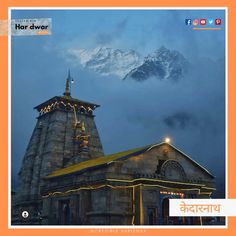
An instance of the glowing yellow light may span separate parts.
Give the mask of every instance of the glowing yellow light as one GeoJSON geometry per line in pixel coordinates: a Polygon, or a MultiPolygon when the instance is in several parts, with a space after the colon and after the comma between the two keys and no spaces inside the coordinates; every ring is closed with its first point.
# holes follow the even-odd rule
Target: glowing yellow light
{"type": "Polygon", "coordinates": [[[166,137],[165,140],[166,143],[170,143],[171,141],[172,140],[168,137],[166,137]]]}
{"type": "MultiPolygon", "coordinates": [[[[77,192],[81,190],[92,190],[99,189],[104,187],[108,187],[114,189],[125,189],[132,188],[140,186],[153,187],[158,187],[168,189],[178,190],[189,191],[198,191],[198,194],[202,193],[201,192],[201,190],[197,188],[193,188],[189,189],[188,188],[184,189],[162,186],[163,185],[144,184],[140,183],[138,184],[126,186],[122,185],[123,186],[114,186],[109,184],[97,185],[90,185],[86,187],[80,187],[76,189],[71,189],[64,192],[50,192],[46,195],[41,196],[44,198],[45,198],[59,194],[65,195],[66,194],[73,192],[77,192]]],[[[171,192],[163,191],[162,192],[162,193],[167,194],[171,194],[171,192]]],[[[181,195],[184,196],[184,194],[181,195]]],[[[172,193],[173,195],[173,192],[172,193]]]]}

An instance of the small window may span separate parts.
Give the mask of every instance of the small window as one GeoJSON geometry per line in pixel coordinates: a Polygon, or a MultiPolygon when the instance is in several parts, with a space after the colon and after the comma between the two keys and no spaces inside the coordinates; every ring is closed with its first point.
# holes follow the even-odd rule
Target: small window
{"type": "Polygon", "coordinates": [[[62,225],[69,225],[71,223],[70,220],[70,207],[69,200],[61,200],[63,201],[59,201],[59,224],[62,225]]]}
{"type": "Polygon", "coordinates": [[[161,168],[163,164],[165,161],[166,160],[158,160],[158,166],[157,164],[156,174],[158,174],[158,176],[161,172],[161,168]]]}

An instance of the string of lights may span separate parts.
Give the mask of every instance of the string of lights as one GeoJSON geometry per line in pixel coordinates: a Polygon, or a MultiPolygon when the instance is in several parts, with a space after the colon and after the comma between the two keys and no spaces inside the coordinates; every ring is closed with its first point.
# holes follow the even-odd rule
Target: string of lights
{"type": "MultiPolygon", "coordinates": [[[[190,183],[188,182],[189,183],[184,182],[164,180],[158,179],[153,179],[143,178],[140,178],[136,179],[129,180],[125,179],[127,180],[121,179],[106,179],[109,181],[122,182],[126,182],[130,183],[140,180],[146,181],[144,180],[159,182],[170,183],[184,185],[189,185],[203,187],[207,188],[205,184],[190,183]]],[[[213,187],[212,189],[214,189],[213,187]]]]}
{"type": "Polygon", "coordinates": [[[46,195],[45,195],[41,197],[46,198],[50,196],[53,196],[58,194],[63,195],[73,192],[77,192],[83,190],[94,190],[99,189],[105,187],[109,187],[113,189],[131,188],[139,186],[152,187],[158,187],[171,190],[184,191],[198,191],[199,195],[200,193],[200,189],[198,188],[181,188],[167,187],[162,185],[156,184],[145,184],[141,183],[139,184],[132,185],[126,186],[114,186],[109,184],[97,185],[91,185],[87,187],[80,187],[75,189],[71,189],[64,192],[51,192],[46,195]]]}
{"type": "Polygon", "coordinates": [[[135,187],[132,187],[132,204],[133,202],[132,207],[133,211],[131,212],[133,213],[132,220],[132,225],[136,225],[134,224],[135,216],[135,187]]]}
{"type": "MultiPolygon", "coordinates": [[[[57,100],[56,102],[54,102],[46,106],[39,111],[41,115],[42,114],[45,114],[49,112],[53,109],[58,105],[62,104],[65,108],[66,107],[68,106],[74,110],[77,109],[78,105],[76,104],[73,105],[69,102],[65,103],[62,101],[58,102],[57,100]]],[[[90,113],[94,110],[90,107],[87,107],[87,109],[82,105],[81,104],[80,109],[81,109],[90,113]]]]}

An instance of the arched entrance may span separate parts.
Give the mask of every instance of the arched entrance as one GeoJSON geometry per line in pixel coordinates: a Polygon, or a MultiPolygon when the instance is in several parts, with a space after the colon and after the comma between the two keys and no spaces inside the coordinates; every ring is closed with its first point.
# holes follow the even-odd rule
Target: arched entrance
{"type": "Polygon", "coordinates": [[[149,207],[147,210],[148,221],[148,225],[156,225],[157,223],[157,207],[149,207]]]}

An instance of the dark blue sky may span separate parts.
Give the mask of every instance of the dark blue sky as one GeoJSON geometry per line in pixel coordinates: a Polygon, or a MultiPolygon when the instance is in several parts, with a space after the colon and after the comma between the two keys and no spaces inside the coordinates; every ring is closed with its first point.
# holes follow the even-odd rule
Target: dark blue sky
{"type": "Polygon", "coordinates": [[[14,184],[27,145],[36,121],[37,113],[33,111],[33,107],[52,97],[63,93],[68,68],[71,68],[71,73],[75,80],[72,90],[72,95],[77,98],[97,103],[102,106],[96,110],[96,122],[101,137],[105,152],[110,153],[161,141],[167,135],[171,137],[174,145],[179,148],[209,170],[216,176],[217,186],[221,186],[218,197],[222,197],[224,189],[225,161],[225,37],[224,25],[225,19],[224,10],[106,10],[59,10],[55,11],[51,10],[14,10],[11,18],[52,18],[52,36],[12,36],[12,171],[14,184]],[[104,77],[95,73],[81,68],[68,54],[68,50],[80,48],[94,48],[98,46],[105,46],[122,49],[134,49],[144,56],[164,45],[168,49],[177,50],[183,54],[192,65],[186,78],[176,83],[151,79],[140,84],[134,81],[122,81],[114,76],[104,77]],[[185,18],[221,18],[223,23],[221,31],[195,31],[185,24],[185,18]]]}

